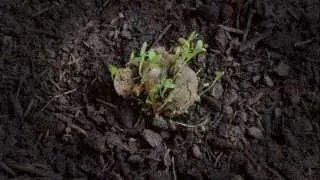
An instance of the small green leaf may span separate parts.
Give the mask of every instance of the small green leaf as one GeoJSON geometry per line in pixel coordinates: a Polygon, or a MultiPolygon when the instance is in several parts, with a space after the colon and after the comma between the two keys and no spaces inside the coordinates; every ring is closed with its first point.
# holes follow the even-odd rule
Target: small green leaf
{"type": "Polygon", "coordinates": [[[145,56],[145,54],[147,47],[147,42],[144,42],[140,51],[140,56],[142,56],[140,57],[145,56]]]}
{"type": "Polygon", "coordinates": [[[118,68],[115,66],[111,64],[108,64],[108,69],[110,73],[112,78],[114,78],[119,72],[118,68]]]}
{"type": "Polygon", "coordinates": [[[166,79],[164,82],[164,87],[170,89],[171,89],[175,88],[175,84],[174,84],[172,79],[166,79]]]}
{"type": "Polygon", "coordinates": [[[196,47],[195,48],[199,50],[202,50],[204,45],[203,41],[202,40],[198,40],[196,44],[196,47]]]}
{"type": "Polygon", "coordinates": [[[215,71],[214,74],[214,80],[216,81],[220,79],[221,79],[221,78],[224,74],[224,72],[222,71],[215,71]]]}
{"type": "Polygon", "coordinates": [[[135,51],[133,51],[130,55],[130,60],[134,60],[135,56],[135,51]]]}
{"type": "Polygon", "coordinates": [[[154,63],[159,61],[160,59],[160,54],[159,54],[155,51],[154,50],[150,50],[148,53],[148,55],[149,61],[154,63]]]}

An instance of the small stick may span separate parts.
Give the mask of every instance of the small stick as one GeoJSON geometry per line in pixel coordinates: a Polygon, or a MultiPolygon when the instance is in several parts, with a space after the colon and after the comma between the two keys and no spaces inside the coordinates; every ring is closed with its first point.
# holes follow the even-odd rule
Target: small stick
{"type": "Polygon", "coordinates": [[[0,162],[0,168],[12,176],[16,176],[16,172],[5,164],[4,162],[0,162]]]}
{"type": "Polygon", "coordinates": [[[54,100],[61,97],[72,93],[76,91],[78,89],[76,88],[71,90],[70,90],[58,95],[53,96],[44,106],[40,111],[41,111],[41,112],[45,110],[50,103],[54,100]]]}
{"type": "Polygon", "coordinates": [[[235,28],[222,25],[219,25],[217,26],[228,32],[235,33],[236,34],[243,35],[244,33],[244,31],[240,29],[237,29],[235,28]]]}
{"type": "Polygon", "coordinates": [[[205,120],[197,124],[188,124],[180,122],[170,120],[170,123],[177,125],[178,125],[189,128],[193,128],[202,127],[206,124],[208,123],[209,119],[210,118],[205,118],[205,120]]]}
{"type": "Polygon", "coordinates": [[[70,128],[74,129],[81,133],[82,134],[87,137],[88,135],[86,131],[80,127],[73,123],[62,118],[58,118],[60,121],[65,122],[69,127],[70,125],[70,128]]]}
{"type": "Polygon", "coordinates": [[[214,79],[212,83],[205,89],[200,92],[199,95],[200,97],[206,93],[215,86],[217,81],[221,79],[221,78],[224,74],[224,72],[220,72],[222,73],[216,73],[218,74],[214,79]]]}
{"type": "Polygon", "coordinates": [[[311,39],[307,39],[309,40],[301,41],[294,43],[294,47],[298,47],[302,46],[306,44],[312,43],[314,41],[311,39]]]}
{"type": "Polygon", "coordinates": [[[113,109],[117,109],[117,106],[111,103],[105,101],[101,99],[97,98],[96,101],[101,103],[113,109]]]}
{"type": "Polygon", "coordinates": [[[48,172],[47,172],[35,167],[31,164],[12,164],[12,165],[10,164],[11,167],[17,170],[27,173],[37,176],[45,177],[48,176],[48,172]]]}
{"type": "Polygon", "coordinates": [[[150,47],[154,46],[152,45],[157,45],[157,44],[164,36],[168,31],[172,25],[173,24],[170,24],[166,26],[162,31],[156,40],[152,43],[150,47]]]}
{"type": "Polygon", "coordinates": [[[244,31],[243,37],[242,41],[245,42],[247,39],[248,34],[251,26],[252,20],[254,13],[252,9],[249,14],[248,21],[247,22],[246,29],[244,31]]]}
{"type": "Polygon", "coordinates": [[[173,178],[175,180],[177,180],[177,176],[175,168],[175,162],[174,157],[171,158],[172,164],[173,178]]]}
{"type": "Polygon", "coordinates": [[[45,8],[32,15],[32,17],[34,17],[38,16],[47,11],[53,8],[55,5],[52,5],[52,6],[45,8]]]}
{"type": "Polygon", "coordinates": [[[258,37],[256,37],[251,39],[247,41],[242,43],[239,48],[239,52],[243,52],[250,48],[259,42],[264,39],[272,33],[272,30],[270,29],[265,31],[258,37]]]}

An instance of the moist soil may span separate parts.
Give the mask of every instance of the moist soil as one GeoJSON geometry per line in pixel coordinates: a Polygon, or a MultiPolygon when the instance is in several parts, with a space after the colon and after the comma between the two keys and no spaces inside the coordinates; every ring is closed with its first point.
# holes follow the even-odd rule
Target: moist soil
{"type": "Polygon", "coordinates": [[[320,66],[320,2],[316,0],[245,1],[193,0],[144,1],[140,0],[76,0],[56,0],[52,1],[32,0],[1,0],[0,8],[0,179],[156,179],[229,179],[233,180],[252,179],[320,179],[320,66]],[[194,69],[201,69],[199,75],[204,83],[210,83],[215,70],[224,71],[224,76],[212,90],[202,95],[201,100],[185,115],[169,124],[164,121],[156,121],[144,112],[136,99],[123,99],[115,93],[107,67],[108,63],[124,67],[132,50],[139,49],[145,40],[151,46],[173,46],[179,37],[188,35],[195,30],[208,45],[208,51],[193,60],[189,65],[194,69]],[[181,126],[182,122],[188,124],[201,124],[193,127],[181,126]]]}

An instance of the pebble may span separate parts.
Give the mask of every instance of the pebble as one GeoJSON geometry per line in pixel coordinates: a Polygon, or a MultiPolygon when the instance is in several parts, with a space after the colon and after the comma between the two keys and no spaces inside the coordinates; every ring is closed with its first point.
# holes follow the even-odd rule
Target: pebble
{"type": "Polygon", "coordinates": [[[258,75],[254,76],[252,79],[253,83],[256,83],[262,78],[258,75]]]}
{"type": "Polygon", "coordinates": [[[145,160],[139,155],[131,155],[130,157],[129,155],[128,161],[129,163],[134,164],[140,164],[145,160]]]}
{"type": "Polygon", "coordinates": [[[234,103],[239,99],[239,96],[236,91],[237,90],[231,89],[231,91],[229,91],[225,97],[224,103],[226,104],[224,105],[230,105],[234,103]]]}
{"type": "Polygon", "coordinates": [[[119,116],[120,114],[120,119],[123,125],[125,125],[125,127],[130,128],[132,128],[133,121],[134,115],[132,108],[128,107],[127,107],[120,109],[119,114],[120,112],[119,116]]]}
{"type": "Polygon", "coordinates": [[[258,139],[263,139],[263,137],[264,137],[262,132],[259,128],[255,127],[251,127],[249,128],[248,129],[248,134],[252,137],[258,139]]]}
{"type": "Polygon", "coordinates": [[[158,128],[166,130],[169,129],[169,125],[168,123],[163,117],[159,116],[156,115],[153,119],[152,124],[153,126],[158,128]]]}
{"type": "Polygon", "coordinates": [[[159,146],[160,145],[161,145],[163,139],[162,139],[161,135],[160,135],[157,133],[151,130],[147,129],[145,129],[142,134],[142,135],[147,142],[148,142],[150,146],[155,147],[159,146]]]}
{"type": "Polygon", "coordinates": [[[106,144],[105,146],[106,140],[106,136],[99,135],[97,134],[92,134],[94,135],[89,135],[85,142],[86,142],[87,145],[91,148],[101,153],[104,153],[106,150],[106,144]]]}
{"type": "Polygon", "coordinates": [[[264,80],[267,86],[272,87],[274,86],[274,83],[270,77],[271,76],[265,75],[264,78],[264,80]]]}
{"type": "Polygon", "coordinates": [[[276,72],[277,75],[284,77],[289,75],[290,67],[290,66],[282,62],[277,66],[275,67],[273,71],[276,72]]]}
{"type": "Polygon", "coordinates": [[[200,159],[202,158],[202,153],[198,145],[194,144],[192,148],[193,155],[197,158],[200,159]]]}
{"type": "Polygon", "coordinates": [[[215,84],[215,87],[214,85],[211,92],[211,96],[216,97],[214,98],[219,99],[223,94],[224,90],[222,84],[221,86],[221,82],[220,84],[219,82],[215,84]]]}

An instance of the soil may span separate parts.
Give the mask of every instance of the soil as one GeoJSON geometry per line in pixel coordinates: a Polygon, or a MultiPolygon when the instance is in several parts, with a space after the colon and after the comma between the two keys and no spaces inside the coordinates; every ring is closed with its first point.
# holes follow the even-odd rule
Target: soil
{"type": "Polygon", "coordinates": [[[0,5],[0,149],[0,179],[183,179],[320,179],[320,37],[320,2],[316,0],[263,1],[181,0],[155,1],[131,0],[70,0],[43,1],[39,0],[1,0],[0,5]],[[132,50],[138,49],[145,40],[153,45],[170,46],[180,37],[186,35],[195,30],[209,46],[208,51],[189,64],[195,69],[202,69],[200,75],[203,81],[210,82],[212,76],[217,69],[225,72],[220,84],[220,95],[209,92],[201,97],[201,102],[191,109],[189,114],[179,119],[177,123],[169,124],[165,121],[153,123],[152,118],[143,113],[136,100],[117,97],[106,67],[111,63],[118,66],[124,66],[132,50]],[[181,121],[185,123],[200,123],[199,128],[181,127],[181,121]]]}

